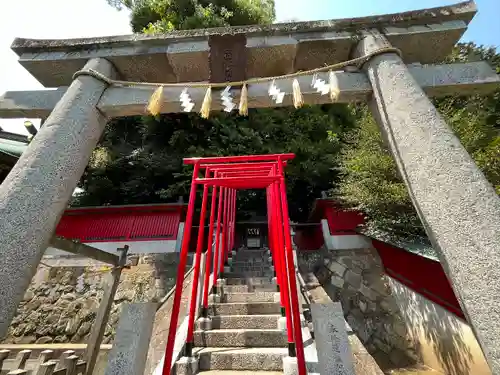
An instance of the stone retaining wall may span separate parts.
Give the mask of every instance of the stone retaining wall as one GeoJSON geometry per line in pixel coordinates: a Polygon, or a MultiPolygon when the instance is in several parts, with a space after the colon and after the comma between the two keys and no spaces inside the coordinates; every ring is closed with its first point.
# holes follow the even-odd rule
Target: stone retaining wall
{"type": "MultiPolygon", "coordinates": [[[[103,292],[103,280],[109,272],[109,267],[86,259],[71,257],[44,257],[31,284],[18,308],[17,314],[12,322],[7,335],[2,343],[28,344],[33,343],[45,344],[50,343],[82,343],[87,341],[103,292]]],[[[112,342],[123,303],[152,301],[163,297],[175,284],[178,261],[178,253],[150,254],[130,257],[133,267],[123,270],[103,342],[108,343],[112,342]]]]}
{"type": "Polygon", "coordinates": [[[341,302],[346,320],[366,348],[384,370],[392,368],[403,367],[419,362],[416,349],[391,290],[388,280],[383,271],[380,259],[375,249],[343,250],[334,250],[328,251],[324,249],[316,252],[298,253],[300,268],[313,270],[322,285],[332,300],[341,302]]]}

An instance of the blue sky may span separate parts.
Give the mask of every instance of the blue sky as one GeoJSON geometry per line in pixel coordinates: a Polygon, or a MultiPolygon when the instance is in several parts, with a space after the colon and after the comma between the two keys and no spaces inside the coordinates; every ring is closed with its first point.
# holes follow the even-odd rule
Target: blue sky
{"type": "MultiPolygon", "coordinates": [[[[15,37],[39,38],[69,38],[127,34],[131,33],[127,11],[119,12],[109,6],[105,0],[22,0],[12,1],[0,0],[0,73],[0,94],[8,90],[30,90],[39,89],[43,87],[17,63],[17,57],[10,49],[10,45],[15,37]]],[[[394,13],[410,10],[453,4],[459,0],[295,0],[275,0],[277,21],[294,20],[301,21],[327,19],[359,17],[377,14],[394,13]]],[[[463,38],[464,41],[473,41],[479,44],[489,45],[500,47],[500,0],[476,0],[479,11],[463,38]]],[[[24,119],[16,120],[0,119],[0,126],[6,130],[26,134],[23,124],[24,119]]],[[[33,121],[36,125],[39,121],[33,121]]]]}
{"type": "MultiPolygon", "coordinates": [[[[392,13],[454,4],[460,1],[458,0],[346,0],[275,0],[277,19],[282,20],[296,19],[301,21],[310,20],[344,18],[361,17],[370,15],[392,13]]],[[[500,47],[500,0],[476,0],[478,13],[470,25],[469,29],[462,39],[465,41],[472,41],[481,44],[500,47]]]]}

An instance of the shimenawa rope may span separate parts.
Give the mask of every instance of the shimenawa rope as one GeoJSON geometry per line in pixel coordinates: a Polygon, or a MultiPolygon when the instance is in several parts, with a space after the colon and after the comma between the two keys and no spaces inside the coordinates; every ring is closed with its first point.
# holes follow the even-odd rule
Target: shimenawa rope
{"type": "MultiPolygon", "coordinates": [[[[330,96],[333,102],[338,98],[338,87],[334,87],[336,82],[333,71],[349,66],[355,65],[359,68],[372,58],[381,54],[388,53],[395,53],[402,57],[402,52],[398,48],[392,47],[385,47],[374,51],[364,56],[333,64],[313,69],[277,76],[253,78],[243,81],[226,82],[218,83],[197,82],[175,83],[160,83],[114,80],[92,69],[78,71],[73,74],[73,80],[80,76],[90,76],[99,80],[110,86],[131,87],[136,86],[153,87],[157,88],[151,98],[148,106],[148,110],[151,114],[156,115],[160,113],[164,87],[201,88],[207,88],[207,92],[201,107],[201,111],[202,117],[207,118],[210,110],[211,96],[211,88],[221,88],[229,86],[243,86],[240,102],[240,114],[247,115],[247,86],[253,84],[303,76],[323,72],[330,71],[329,78],[330,92],[330,96]]],[[[294,81],[294,101],[296,108],[302,105],[300,90],[297,81],[294,81]]]]}

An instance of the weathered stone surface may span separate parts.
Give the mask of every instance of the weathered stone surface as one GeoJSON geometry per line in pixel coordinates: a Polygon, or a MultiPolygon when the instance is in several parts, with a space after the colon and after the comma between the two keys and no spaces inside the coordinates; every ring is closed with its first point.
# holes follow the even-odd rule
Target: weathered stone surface
{"type": "Polygon", "coordinates": [[[43,336],[39,338],[38,338],[35,343],[38,344],[44,344],[51,343],[53,341],[52,337],[48,336],[43,336]]]}
{"type": "MultiPolygon", "coordinates": [[[[70,301],[74,301],[76,298],[75,294],[71,293],[67,294],[66,294],[61,297],[63,300],[70,301]]],[[[71,287],[70,292],[72,289],[71,287]]]]}
{"type": "Polygon", "coordinates": [[[77,331],[80,326],[81,322],[80,318],[77,316],[68,321],[68,322],[65,329],[65,333],[68,335],[74,335],[77,331]]]}
{"type": "Polygon", "coordinates": [[[148,348],[157,307],[156,303],[143,303],[139,304],[127,304],[124,309],[118,326],[116,339],[114,343],[113,348],[109,356],[105,374],[108,375],[136,375],[143,374],[147,356],[147,352],[146,348],[148,348]]]}
{"type": "Polygon", "coordinates": [[[16,339],[15,342],[17,344],[31,344],[36,342],[36,337],[31,335],[29,336],[23,336],[16,339]]]}
{"type": "Polygon", "coordinates": [[[195,357],[182,357],[176,362],[175,367],[175,373],[178,375],[194,375],[198,374],[199,370],[199,359],[195,357]]]}
{"type": "MultiPolygon", "coordinates": [[[[19,303],[23,298],[41,258],[49,243],[59,219],[69,200],[79,179],[83,172],[105,126],[107,119],[95,108],[107,84],[90,76],[81,76],[75,80],[30,144],[29,150],[22,155],[0,187],[0,246],[3,256],[0,266],[0,337],[4,337],[19,303]]],[[[85,69],[94,69],[108,76],[114,76],[114,67],[105,59],[95,59],[86,63],[85,69]]]]}
{"type": "Polygon", "coordinates": [[[359,292],[368,299],[372,301],[376,301],[381,295],[372,289],[364,285],[361,285],[360,288],[359,292]]]}
{"type": "Polygon", "coordinates": [[[55,343],[63,343],[68,342],[68,340],[67,336],[60,335],[62,336],[56,336],[53,341],[55,343]]]}
{"type": "Polygon", "coordinates": [[[28,323],[25,325],[24,332],[23,330],[22,334],[27,335],[34,333],[36,330],[36,325],[33,323],[28,323]]]}
{"type": "Polygon", "coordinates": [[[344,284],[344,278],[343,278],[339,276],[333,275],[330,280],[331,280],[331,284],[338,288],[342,288],[344,284]]]}
{"type": "Polygon", "coordinates": [[[337,20],[288,23],[259,26],[255,25],[194,30],[175,31],[160,35],[139,35],[59,40],[15,39],[12,48],[18,55],[23,56],[22,63],[45,87],[67,86],[71,81],[72,74],[83,67],[87,59],[99,56],[108,59],[127,79],[135,81],[170,82],[208,81],[209,77],[208,55],[210,51],[208,41],[211,35],[246,35],[247,60],[245,66],[248,76],[261,77],[280,75],[299,70],[304,70],[348,60],[350,52],[357,39],[351,36],[364,29],[376,26],[385,32],[391,40],[402,49],[402,54],[407,61],[427,63],[443,60],[461,36],[476,10],[473,2],[457,5],[390,15],[337,20]]]}
{"type": "Polygon", "coordinates": [[[83,322],[79,328],[78,327],[77,335],[81,336],[82,337],[88,334],[89,333],[92,326],[92,323],[88,322],[83,322]]]}
{"type": "Polygon", "coordinates": [[[362,300],[361,299],[358,303],[359,308],[363,313],[367,312],[368,308],[368,306],[367,302],[366,302],[362,300]]]}
{"type": "MultiPolygon", "coordinates": [[[[399,56],[393,53],[376,56],[363,66],[374,89],[373,97],[370,106],[406,185],[411,193],[412,201],[427,231],[467,318],[478,340],[493,373],[500,373],[500,347],[497,334],[500,330],[500,309],[492,309],[500,299],[500,256],[497,250],[500,246],[500,198],[455,135],[412,76],[399,56]]],[[[357,48],[355,55],[360,56],[389,45],[389,40],[375,31],[365,34],[357,48]]]]}
{"type": "Polygon", "coordinates": [[[28,289],[25,293],[24,298],[23,296],[23,301],[29,301],[33,299],[34,295],[33,291],[29,290],[28,289]]]}
{"type": "Polygon", "coordinates": [[[362,279],[361,275],[357,273],[350,270],[348,270],[345,275],[345,280],[355,289],[356,289],[360,288],[362,279]]]}
{"type": "Polygon", "coordinates": [[[351,353],[344,321],[342,309],[339,303],[330,303],[328,304],[312,304],[311,307],[316,345],[322,350],[318,350],[318,356],[321,374],[347,374],[354,375],[354,369],[352,361],[352,353],[351,353]]]}
{"type": "MultiPolygon", "coordinates": [[[[51,274],[46,273],[46,267],[40,266],[40,272],[35,278],[24,297],[32,297],[20,305],[9,329],[7,337],[2,341],[5,343],[19,341],[23,336],[48,337],[55,343],[80,343],[86,341],[90,327],[93,323],[102,296],[101,281],[106,273],[98,272],[100,266],[80,267],[51,267],[51,274]],[[61,284],[61,280],[75,282],[80,278],[86,287],[77,291],[74,284],[61,284]],[[54,301],[55,295],[59,297],[54,301]]],[[[178,256],[174,254],[160,257],[149,254],[154,263],[143,263],[138,267],[134,267],[124,272],[121,279],[122,289],[129,289],[133,291],[146,290],[142,298],[158,293],[158,288],[170,285],[168,280],[162,280],[162,284],[151,278],[153,274],[167,275],[170,269],[176,269],[178,256]]],[[[106,328],[105,335],[109,337],[108,342],[113,340],[117,324],[121,311],[120,306],[129,300],[121,300],[114,303],[106,328]]]]}
{"type": "Polygon", "coordinates": [[[42,303],[42,302],[39,298],[35,298],[31,300],[25,305],[26,312],[27,311],[32,311],[38,309],[42,303]]]}
{"type": "Polygon", "coordinates": [[[284,347],[287,343],[287,338],[283,331],[275,328],[276,329],[240,329],[220,330],[196,331],[194,334],[194,340],[195,346],[200,347],[206,346],[209,347],[284,347]]]}
{"type": "MultiPolygon", "coordinates": [[[[317,274],[322,275],[326,271],[329,276],[321,282],[333,300],[337,300],[341,302],[345,318],[355,333],[359,343],[365,344],[370,352],[380,361],[393,367],[397,365],[388,357],[392,350],[397,349],[399,354],[404,356],[406,352],[411,353],[415,352],[415,345],[412,341],[407,339],[406,327],[399,317],[399,309],[391,295],[391,291],[380,266],[380,260],[374,249],[361,249],[357,250],[335,250],[325,257],[328,261],[323,268],[325,271],[317,270],[317,274]],[[330,271],[328,267],[333,261],[345,268],[344,276],[340,277],[330,271]]],[[[413,361],[414,355],[406,357],[405,361],[413,361]]],[[[398,364],[404,362],[398,359],[398,364]]]]}
{"type": "Polygon", "coordinates": [[[346,267],[343,265],[335,261],[331,261],[328,266],[327,266],[329,270],[340,277],[343,277],[346,270],[346,267]]]}

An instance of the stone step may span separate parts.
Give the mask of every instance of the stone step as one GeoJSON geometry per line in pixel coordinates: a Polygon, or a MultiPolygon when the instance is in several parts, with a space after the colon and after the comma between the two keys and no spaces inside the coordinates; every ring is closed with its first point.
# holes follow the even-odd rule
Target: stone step
{"type": "Polygon", "coordinates": [[[272,283],[267,283],[269,284],[260,284],[249,286],[251,285],[228,285],[224,286],[224,292],[227,293],[239,293],[254,292],[261,291],[276,292],[277,290],[276,285],[272,283]]]}
{"type": "Polygon", "coordinates": [[[266,252],[257,252],[247,253],[237,252],[232,258],[232,259],[239,260],[258,259],[267,260],[269,256],[266,252]]]}
{"type": "Polygon", "coordinates": [[[238,293],[224,293],[224,302],[275,302],[275,296],[280,296],[274,292],[257,291],[255,292],[250,292],[246,293],[242,292],[238,293]]]}
{"type": "Polygon", "coordinates": [[[238,303],[215,303],[210,305],[209,310],[212,315],[259,315],[280,314],[280,307],[279,303],[271,302],[240,302],[238,303]]]}
{"type": "Polygon", "coordinates": [[[241,271],[239,272],[224,272],[224,277],[227,278],[241,278],[245,279],[256,278],[266,278],[269,282],[274,275],[271,271],[257,272],[259,271],[241,271]]]}
{"type": "Polygon", "coordinates": [[[230,269],[231,272],[239,272],[243,271],[250,272],[263,272],[267,271],[271,272],[272,270],[271,265],[267,265],[269,266],[261,267],[246,267],[236,266],[238,267],[231,266],[230,269]]]}
{"type": "Polygon", "coordinates": [[[203,371],[199,372],[199,374],[206,375],[283,375],[283,371],[263,371],[241,370],[206,370],[208,371],[203,371]]]}
{"type": "Polygon", "coordinates": [[[423,365],[416,367],[409,368],[393,369],[391,370],[386,374],[391,375],[443,375],[443,373],[437,371],[429,367],[423,365]]]}
{"type": "Polygon", "coordinates": [[[246,265],[267,265],[272,263],[269,261],[269,257],[265,257],[263,258],[256,258],[252,259],[240,260],[237,258],[232,258],[232,264],[235,265],[241,265],[239,264],[246,265]]]}
{"type": "Polygon", "coordinates": [[[259,265],[264,264],[269,264],[268,257],[266,256],[256,258],[252,257],[245,256],[242,256],[238,257],[232,258],[231,264],[236,263],[246,263],[259,265]]]}
{"type": "Polygon", "coordinates": [[[199,357],[199,368],[201,371],[208,370],[236,370],[279,371],[283,370],[282,358],[288,354],[288,348],[220,348],[208,347],[204,348],[195,349],[199,357]]]}
{"type": "Polygon", "coordinates": [[[249,277],[226,277],[226,275],[223,276],[226,278],[226,284],[229,285],[246,285],[267,284],[271,284],[272,277],[255,277],[257,276],[249,277]]]}
{"type": "Polygon", "coordinates": [[[278,314],[271,315],[221,315],[212,317],[212,329],[239,329],[237,328],[246,329],[276,329],[277,327],[278,320],[281,316],[278,314]]]}
{"type": "Polygon", "coordinates": [[[215,329],[204,331],[194,331],[194,345],[197,347],[285,347],[287,344],[287,338],[286,333],[276,328],[274,329],[215,329]]]}
{"type": "Polygon", "coordinates": [[[236,268],[232,267],[229,271],[229,273],[240,274],[240,275],[249,276],[262,276],[262,273],[265,277],[273,272],[270,267],[262,268],[244,268],[238,267],[236,268]]]}
{"type": "Polygon", "coordinates": [[[230,268],[232,272],[243,271],[262,271],[271,270],[271,265],[256,265],[258,266],[250,265],[235,265],[233,264],[230,268]]]}

